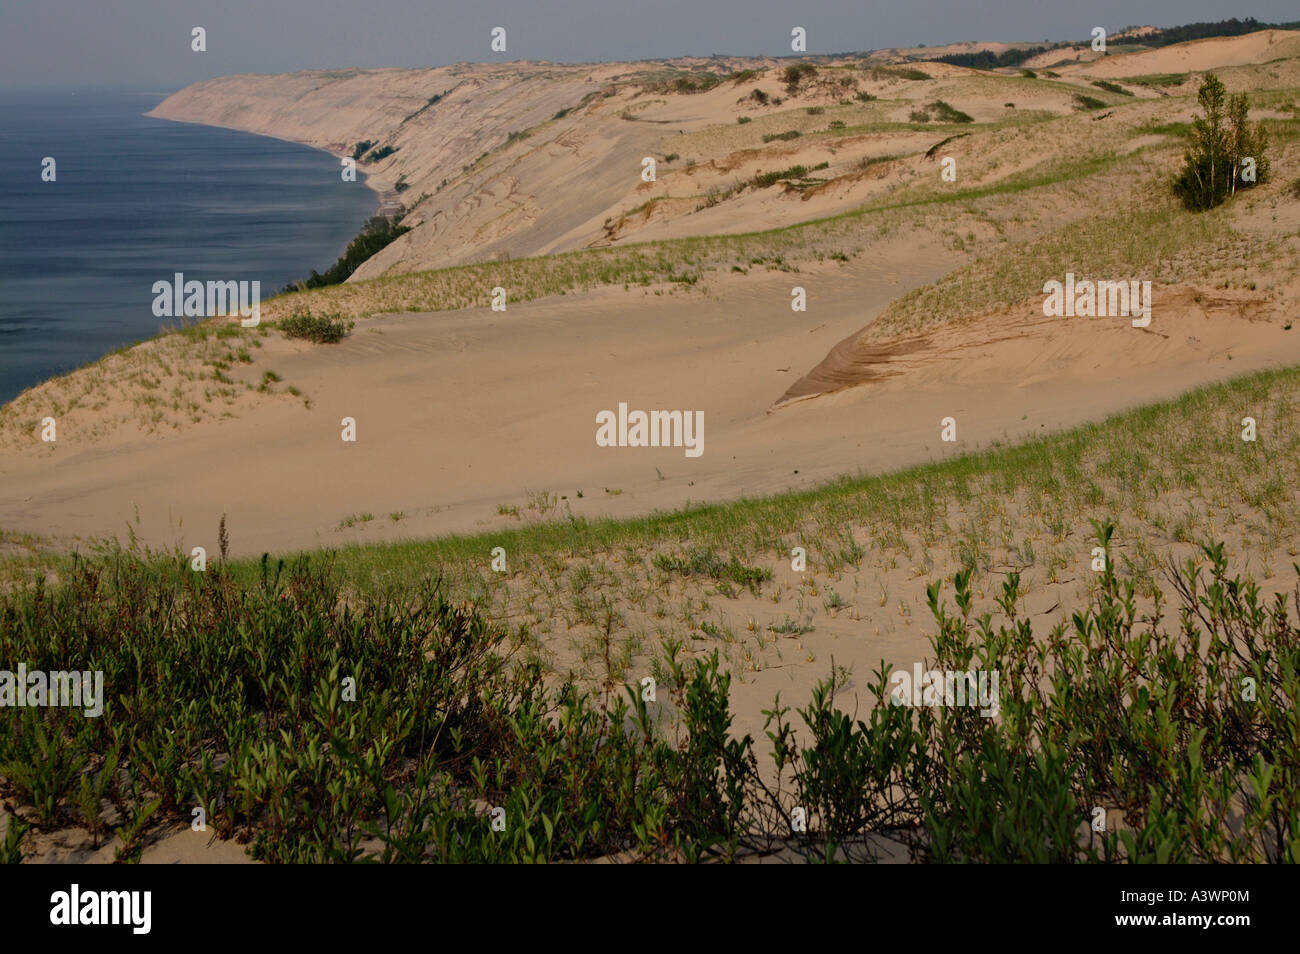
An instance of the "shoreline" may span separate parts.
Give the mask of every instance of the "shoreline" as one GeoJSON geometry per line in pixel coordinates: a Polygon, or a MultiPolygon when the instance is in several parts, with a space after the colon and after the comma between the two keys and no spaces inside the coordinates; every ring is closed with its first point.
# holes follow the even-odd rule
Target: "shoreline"
{"type": "MultiPolygon", "coordinates": [[[[246,128],[227,124],[178,119],[157,114],[156,107],[140,115],[161,121],[228,130],[301,146],[334,156],[338,160],[345,158],[332,150],[293,138],[253,131],[246,128]]],[[[380,214],[386,203],[398,195],[392,182],[377,174],[363,171],[358,161],[358,170],[361,174],[360,184],[375,193],[377,203],[374,215],[380,214]]]]}
{"type": "MultiPolygon", "coordinates": [[[[389,210],[396,206],[401,211],[399,195],[386,178],[359,170],[359,182],[374,195],[374,207],[360,224],[343,241],[334,258],[341,256],[374,216],[381,215],[391,219],[395,212],[389,210]]],[[[95,365],[122,348],[130,348],[156,339],[168,333],[164,327],[149,334],[108,348],[99,354],[63,371],[57,371],[32,382],[10,397],[0,401],[0,410],[7,407],[31,391],[95,365]]],[[[155,114],[158,105],[137,115],[166,122],[232,131],[300,146],[340,158],[330,150],[299,140],[257,132],[232,125],[176,119],[155,114]]],[[[140,93],[140,96],[161,97],[160,103],[174,93],[140,93]]],[[[269,299],[282,293],[279,288],[271,290],[265,297],[269,299]]],[[[313,267],[321,269],[329,268],[333,263],[333,259],[313,267]]]]}

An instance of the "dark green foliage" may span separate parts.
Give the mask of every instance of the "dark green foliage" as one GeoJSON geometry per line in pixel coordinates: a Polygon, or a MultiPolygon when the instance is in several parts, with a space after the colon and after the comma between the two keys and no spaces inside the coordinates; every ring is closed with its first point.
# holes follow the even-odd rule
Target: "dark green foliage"
{"type": "MultiPolygon", "coordinates": [[[[591,858],[628,849],[690,860],[734,851],[749,765],[748,743],[729,738],[728,677],[717,672],[717,660],[668,661],[665,687],[690,734],[681,745],[669,745],[640,695],[600,702],[567,686],[546,690],[536,668],[507,666],[503,633],[466,606],[451,605],[432,581],[403,597],[343,595],[326,564],[263,562],[261,582],[240,586],[218,565],[192,573],[182,557],[168,563],[121,552],[100,564],[79,563],[65,583],[0,595],[0,658],[25,660],[32,669],[60,669],[69,658],[104,673],[105,709],[98,720],[71,709],[5,709],[0,714],[0,789],[32,810],[46,830],[71,823],[69,766],[120,810],[118,858],[137,862],[155,826],[190,821],[191,809],[202,805],[215,834],[249,844],[253,856],[271,862],[357,861],[368,838],[380,860],[511,861],[591,858]],[[507,829],[494,831],[485,806],[502,806],[507,829]],[[112,772],[101,752],[122,751],[121,771],[112,772]],[[34,780],[42,800],[37,807],[27,785],[34,780]],[[29,766],[24,783],[14,778],[19,764],[29,766]]],[[[25,823],[13,818],[2,857],[16,861],[25,823]]]]}
{"type": "Polygon", "coordinates": [[[389,156],[398,151],[398,147],[388,145],[371,151],[366,158],[368,162],[377,162],[389,156]]]}
{"type": "Polygon", "coordinates": [[[1017,66],[1029,59],[1047,51],[1050,47],[1036,46],[1034,47],[1009,49],[997,54],[986,50],[969,53],[949,54],[935,58],[939,61],[968,68],[988,70],[1005,67],[1017,66]]]}
{"type": "Polygon", "coordinates": [[[373,141],[368,140],[364,140],[357,143],[352,153],[352,158],[355,160],[360,160],[363,154],[374,145],[373,141]]]}
{"type": "Polygon", "coordinates": [[[1092,85],[1109,92],[1121,95],[1132,96],[1136,94],[1113,82],[1105,80],[1093,80],[1092,85]]]}
{"type": "Polygon", "coordinates": [[[892,79],[903,79],[913,81],[923,81],[931,78],[927,73],[914,67],[896,66],[898,67],[875,67],[869,68],[871,79],[876,81],[892,79]]]}
{"type": "Polygon", "coordinates": [[[1212,22],[1200,22],[1156,30],[1154,33],[1136,38],[1131,42],[1146,46],[1159,47],[1203,38],[1237,36],[1268,29],[1277,29],[1288,30],[1300,29],[1300,21],[1272,24],[1259,21],[1252,17],[1240,19],[1234,17],[1228,20],[1212,22]]]}
{"type": "Polygon", "coordinates": [[[5,837],[0,846],[0,864],[19,864],[23,861],[24,853],[22,846],[23,840],[31,826],[15,816],[9,816],[5,837]]]}
{"type": "Polygon", "coordinates": [[[765,143],[776,141],[787,141],[800,138],[801,134],[798,130],[791,130],[776,134],[767,134],[762,137],[762,141],[765,143]]]}
{"type": "Polygon", "coordinates": [[[1075,94],[1073,98],[1075,102],[1075,108],[1081,110],[1094,110],[1103,108],[1107,105],[1104,101],[1084,94],[1075,94]]]}
{"type": "Polygon", "coordinates": [[[308,279],[285,288],[285,292],[307,288],[317,288],[344,282],[367,260],[410,229],[398,224],[398,219],[389,219],[383,216],[374,216],[368,221],[361,231],[351,242],[343,255],[323,274],[313,271],[308,279]]]}
{"type": "Polygon", "coordinates": [[[964,112],[956,109],[944,101],[937,100],[927,104],[926,108],[937,122],[957,124],[970,123],[974,121],[972,117],[964,112]]]}
{"type": "MultiPolygon", "coordinates": [[[[0,709],[0,793],[16,806],[0,860],[19,861],[24,830],[80,824],[103,802],[115,808],[118,859],[137,862],[155,830],[185,822],[200,805],[216,834],[245,843],[255,857],[273,862],[390,861],[727,860],[778,847],[810,860],[874,860],[882,837],[905,846],[914,860],[1000,862],[1300,862],[1300,746],[1293,726],[1300,689],[1300,595],[1265,598],[1252,581],[1229,575],[1222,544],[1206,544],[1195,559],[1167,567],[1168,588],[1180,604],[1171,630],[1162,598],[1139,610],[1135,586],[1107,560],[1088,603],[1038,635],[1023,613],[1019,573],[1008,573],[990,611],[977,610],[971,569],[953,577],[954,610],[931,584],[931,669],[998,673],[997,713],[985,718],[978,705],[890,704],[893,678],[885,662],[841,705],[847,674],[840,666],[812,692],[797,731],[780,699],[765,714],[771,762],[761,767],[752,738],[733,733],[729,682],[715,654],[683,660],[678,642],[653,666],[659,698],[549,684],[535,664],[513,663],[504,633],[469,606],[451,604],[431,579],[397,597],[368,586],[341,588],[327,562],[262,563],[260,576],[238,582],[221,561],[196,574],[185,559],[119,551],[76,565],[57,583],[34,582],[0,594],[0,658],[43,671],[75,666],[104,672],[104,715],[87,719],[79,709],[29,707],[0,709]],[[791,830],[796,807],[806,813],[806,832],[791,830]],[[1093,830],[1096,807],[1106,815],[1105,831],[1093,830]]],[[[664,570],[759,589],[768,572],[703,549],[654,560],[664,570]]],[[[1098,545],[1116,551],[1113,525],[1096,524],[1098,545]]]]}
{"type": "Polygon", "coordinates": [[[285,337],[303,339],[318,343],[337,343],[350,333],[354,325],[353,321],[343,319],[337,315],[314,315],[308,310],[296,310],[293,314],[277,322],[279,329],[285,337]]]}
{"type": "Polygon", "coordinates": [[[1228,96],[1222,82],[1212,73],[1206,73],[1198,93],[1198,100],[1204,115],[1194,120],[1183,168],[1174,181],[1173,189],[1186,208],[1193,211],[1203,211],[1217,206],[1239,190],[1267,181],[1269,170],[1267,133],[1262,125],[1248,123],[1249,101],[1245,93],[1228,96]],[[1255,162],[1254,181],[1243,179],[1247,157],[1255,162]]]}
{"type": "Polygon", "coordinates": [[[804,81],[816,76],[817,70],[815,66],[809,63],[798,63],[786,67],[781,74],[781,81],[786,85],[787,93],[793,95],[797,92],[804,81]]]}

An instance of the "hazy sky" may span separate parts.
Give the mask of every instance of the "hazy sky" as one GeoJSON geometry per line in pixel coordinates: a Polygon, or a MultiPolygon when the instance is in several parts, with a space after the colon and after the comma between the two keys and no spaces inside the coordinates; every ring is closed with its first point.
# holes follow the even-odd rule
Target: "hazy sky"
{"type": "Polygon", "coordinates": [[[1276,22],[1300,18],[1295,0],[1247,0],[1240,8],[1212,0],[770,0],[463,0],[148,0],[5,0],[0,20],[0,89],[20,87],[86,88],[100,86],[168,92],[200,79],[241,72],[279,72],[322,67],[430,66],[462,61],[537,59],[572,62],[714,54],[790,54],[790,29],[798,24],[808,31],[808,53],[828,53],[984,39],[1040,41],[1087,38],[1093,25],[1113,31],[1132,24],[1172,25],[1237,16],[1276,22]],[[491,27],[507,28],[508,52],[493,54],[489,47],[491,27]],[[190,30],[197,25],[207,30],[207,53],[190,51],[190,30]]]}

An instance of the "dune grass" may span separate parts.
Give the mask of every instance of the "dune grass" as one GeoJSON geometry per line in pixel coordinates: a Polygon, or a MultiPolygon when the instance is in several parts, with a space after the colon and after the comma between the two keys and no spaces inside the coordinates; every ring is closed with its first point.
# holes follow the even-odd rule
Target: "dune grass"
{"type": "MultiPolygon", "coordinates": [[[[881,477],[846,480],[816,490],[629,521],[553,522],[498,535],[345,550],[331,558],[219,562],[198,575],[174,560],[118,550],[68,568],[62,582],[0,592],[0,650],[36,670],[63,669],[73,657],[106,677],[103,719],[65,708],[15,710],[0,733],[0,787],[19,809],[5,857],[20,860],[33,833],[111,845],[120,861],[138,861],[152,836],[188,823],[197,807],[216,834],[248,845],[255,858],[277,862],[425,861],[732,860],[776,850],[802,860],[880,860],[887,847],[916,861],[1293,861],[1300,859],[1300,756],[1289,728],[1297,695],[1300,637],[1285,595],[1269,598],[1213,538],[1157,584],[1140,544],[1160,548],[1160,536],[1194,541],[1217,513],[1222,530],[1241,520],[1295,552],[1296,500],[1279,476],[1300,464],[1300,440],[1289,427],[1300,390],[1300,369],[1233,380],[1065,434],[881,477]],[[1134,546],[1127,559],[1108,562],[1087,602],[1064,607],[1058,626],[1021,614],[1034,562],[999,573],[977,552],[950,580],[927,585],[933,669],[999,675],[992,708],[891,705],[893,678],[885,660],[865,682],[869,705],[839,697],[850,674],[834,667],[794,711],[778,697],[764,713],[770,749],[732,730],[731,675],[714,649],[689,653],[674,639],[614,674],[608,637],[622,625],[619,589],[581,557],[598,549],[688,539],[687,557],[653,560],[658,572],[765,590],[770,577],[734,554],[786,546],[789,531],[861,561],[867,547],[846,548],[842,528],[867,529],[870,548],[913,532],[999,546],[1010,523],[1021,555],[1039,523],[1064,542],[1084,519],[1093,526],[1067,546],[1134,546]],[[519,653],[526,637],[449,598],[449,576],[432,583],[438,556],[476,561],[491,542],[560,561],[601,593],[593,622],[606,630],[606,680],[593,688],[550,678],[538,660],[519,653]],[[1171,497],[1202,520],[1162,526],[1155,505],[1171,497]],[[1140,612],[1139,599],[1169,587],[1181,612],[1140,612]],[[1241,442],[1236,419],[1244,408],[1260,416],[1259,444],[1241,442]],[[950,527],[954,504],[961,517],[992,522],[950,527]],[[1119,527],[1102,515],[1115,506],[1127,516],[1119,527]]],[[[788,639],[811,629],[788,615],[762,631],[788,639]]]]}

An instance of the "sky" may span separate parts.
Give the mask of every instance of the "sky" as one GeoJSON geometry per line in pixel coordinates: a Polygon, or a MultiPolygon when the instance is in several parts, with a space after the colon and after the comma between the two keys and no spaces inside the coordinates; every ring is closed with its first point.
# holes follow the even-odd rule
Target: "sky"
{"type": "Polygon", "coordinates": [[[805,27],[809,54],[852,52],[896,46],[937,45],[962,40],[1086,40],[1095,25],[1113,32],[1130,25],[1168,26],[1237,16],[1275,22],[1300,18],[1295,0],[1245,0],[1240,8],[1214,0],[602,0],[133,0],[5,0],[0,20],[0,90],[24,88],[85,89],[100,87],[165,93],[209,77],[249,72],[272,73],[314,68],[434,66],[466,61],[541,60],[583,62],[720,54],[790,55],[791,27],[805,27]],[[506,28],[507,52],[492,53],[490,32],[495,25],[506,28]],[[191,51],[191,29],[206,29],[207,52],[191,51]]]}

